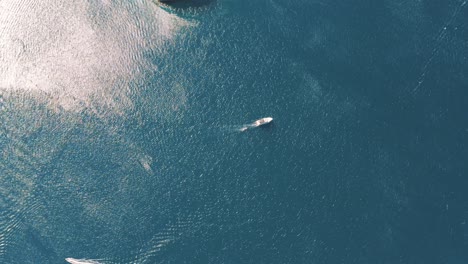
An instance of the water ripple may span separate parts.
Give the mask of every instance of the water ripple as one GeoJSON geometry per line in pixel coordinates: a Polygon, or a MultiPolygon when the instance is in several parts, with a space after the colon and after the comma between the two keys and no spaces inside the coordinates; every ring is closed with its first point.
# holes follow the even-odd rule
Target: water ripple
{"type": "Polygon", "coordinates": [[[52,1],[8,0],[1,2],[0,29],[2,37],[0,41],[0,89],[17,90],[25,90],[48,96],[51,106],[79,112],[85,108],[92,108],[98,111],[122,113],[133,104],[128,95],[131,82],[143,77],[143,72],[152,71],[157,67],[144,57],[144,53],[150,50],[163,52],[165,43],[171,42],[181,28],[189,24],[183,20],[159,8],[150,1],[138,1],[134,3],[121,3],[106,1],[98,1],[94,4],[87,2],[58,4],[52,1]]]}

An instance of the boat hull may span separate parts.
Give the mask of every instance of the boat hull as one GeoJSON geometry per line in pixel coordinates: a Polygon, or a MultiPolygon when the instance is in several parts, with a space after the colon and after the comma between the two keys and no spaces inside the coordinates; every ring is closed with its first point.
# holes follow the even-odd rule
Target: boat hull
{"type": "Polygon", "coordinates": [[[255,121],[252,125],[252,126],[256,127],[260,126],[265,125],[273,121],[273,118],[271,117],[264,117],[266,118],[262,118],[255,121]]]}

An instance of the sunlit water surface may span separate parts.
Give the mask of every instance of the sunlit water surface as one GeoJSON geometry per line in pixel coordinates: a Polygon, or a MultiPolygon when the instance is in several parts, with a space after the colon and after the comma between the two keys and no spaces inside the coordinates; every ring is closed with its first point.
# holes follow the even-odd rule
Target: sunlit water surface
{"type": "Polygon", "coordinates": [[[349,1],[261,0],[257,1],[201,0],[166,6],[150,1],[97,1],[1,0],[0,7],[0,263],[405,263],[468,263],[468,187],[466,158],[468,154],[467,89],[468,79],[468,13],[465,1],[349,1]],[[268,126],[243,131],[239,129],[266,115],[275,118],[268,126]]]}

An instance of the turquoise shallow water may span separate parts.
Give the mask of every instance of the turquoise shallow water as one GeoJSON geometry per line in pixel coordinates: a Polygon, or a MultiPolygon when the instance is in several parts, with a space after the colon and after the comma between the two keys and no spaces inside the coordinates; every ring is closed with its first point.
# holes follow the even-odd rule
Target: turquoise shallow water
{"type": "Polygon", "coordinates": [[[2,0],[0,6],[0,263],[123,263],[464,263],[468,262],[467,142],[468,138],[467,105],[468,10],[465,1],[312,1],[261,1],[202,0],[163,6],[151,1],[95,1],[70,3],[2,0]],[[265,115],[275,118],[271,125],[242,132],[238,129],[265,115]]]}

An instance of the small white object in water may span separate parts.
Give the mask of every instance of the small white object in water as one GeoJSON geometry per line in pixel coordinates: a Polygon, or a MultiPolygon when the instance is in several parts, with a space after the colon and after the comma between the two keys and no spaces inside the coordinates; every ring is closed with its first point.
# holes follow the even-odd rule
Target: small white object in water
{"type": "Polygon", "coordinates": [[[246,129],[257,127],[268,124],[269,123],[274,120],[273,119],[272,117],[265,117],[260,119],[259,119],[255,121],[251,124],[244,126],[238,130],[242,132],[248,130],[246,129]]]}
{"type": "Polygon", "coordinates": [[[82,259],[66,258],[65,260],[70,263],[73,264],[99,264],[101,263],[95,260],[82,259]]]}
{"type": "Polygon", "coordinates": [[[260,119],[259,119],[255,121],[252,125],[254,127],[256,127],[270,123],[273,119],[272,117],[265,117],[260,119]]]}

